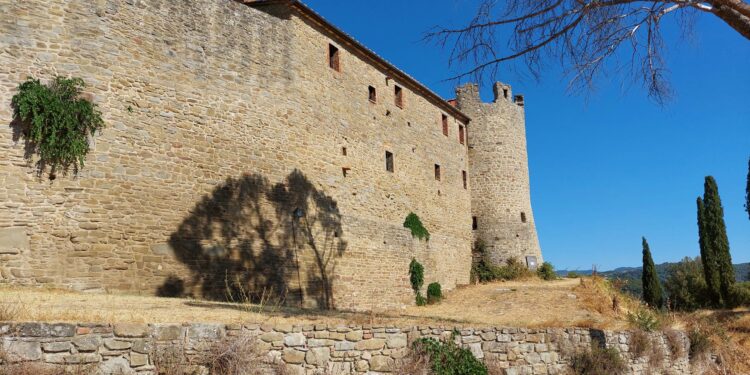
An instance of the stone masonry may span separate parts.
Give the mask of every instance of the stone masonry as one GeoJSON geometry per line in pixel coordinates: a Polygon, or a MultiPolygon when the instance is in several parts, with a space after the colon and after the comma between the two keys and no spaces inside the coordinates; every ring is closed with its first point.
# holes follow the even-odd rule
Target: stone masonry
{"type": "Polygon", "coordinates": [[[494,264],[503,264],[508,258],[515,258],[525,263],[528,256],[535,257],[538,264],[543,262],[531,207],[525,129],[524,101],[522,96],[513,97],[511,86],[496,82],[494,89],[494,101],[490,103],[482,103],[477,85],[468,84],[457,89],[457,106],[472,118],[471,135],[469,142],[470,177],[472,189],[472,214],[476,219],[475,240],[484,242],[486,255],[494,264]]]}
{"type": "Polygon", "coordinates": [[[617,349],[629,368],[628,374],[690,374],[690,365],[688,360],[689,342],[684,333],[674,331],[671,345],[665,333],[648,334],[652,349],[638,356],[631,354],[629,344],[633,333],[582,329],[547,329],[428,327],[396,327],[357,325],[328,326],[324,324],[279,326],[253,324],[235,325],[201,324],[89,324],[7,323],[0,326],[5,365],[30,362],[69,367],[98,368],[101,375],[152,375],[161,360],[179,358],[180,363],[198,363],[217,343],[243,339],[253,342],[259,347],[262,361],[284,365],[290,374],[374,374],[389,373],[408,353],[414,340],[425,336],[448,341],[451,337],[461,346],[470,349],[476,357],[508,374],[564,374],[569,368],[571,355],[589,350],[593,344],[617,349]]]}
{"type": "Polygon", "coordinates": [[[397,308],[414,302],[406,271],[413,256],[426,266],[425,285],[438,280],[446,290],[468,283],[471,264],[472,215],[478,216],[480,233],[498,237],[491,244],[503,256],[538,254],[529,199],[522,110],[507,115],[475,112],[461,94],[456,108],[325,21],[299,2],[210,0],[181,1],[161,0],[0,0],[0,123],[9,124],[0,128],[0,276],[5,283],[54,286],[94,292],[108,291],[224,299],[271,295],[300,306],[362,310],[397,308]],[[92,149],[78,175],[59,173],[53,181],[35,169],[35,158],[27,158],[21,124],[14,123],[10,103],[18,85],[30,76],[46,81],[56,75],[82,77],[87,84],[87,95],[101,110],[107,128],[91,139],[92,149]],[[409,212],[417,213],[432,235],[429,241],[418,241],[401,225],[409,212]],[[481,138],[497,129],[514,148],[482,155],[481,138]],[[498,165],[502,169],[480,173],[481,165],[498,165]],[[392,155],[394,168],[386,171],[386,153],[392,155]],[[527,223],[520,224],[519,212],[526,212],[527,223]]]}

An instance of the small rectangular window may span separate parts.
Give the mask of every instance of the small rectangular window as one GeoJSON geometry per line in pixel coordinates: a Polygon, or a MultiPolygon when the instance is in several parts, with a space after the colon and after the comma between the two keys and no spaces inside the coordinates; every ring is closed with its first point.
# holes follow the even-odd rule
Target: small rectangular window
{"type": "Polygon", "coordinates": [[[477,230],[478,228],[478,221],[476,216],[473,216],[472,219],[472,230],[477,230]]]}
{"type": "Polygon", "coordinates": [[[463,187],[465,189],[467,189],[467,173],[466,171],[462,171],[462,175],[463,187]]]}
{"type": "Polygon", "coordinates": [[[436,164],[435,163],[434,168],[435,180],[440,181],[441,179],[441,174],[440,165],[436,164]]]}
{"type": "Polygon", "coordinates": [[[340,59],[339,54],[340,56],[339,50],[338,48],[331,44],[329,44],[329,67],[337,71],[340,71],[340,59]]]}
{"type": "Polygon", "coordinates": [[[403,108],[403,91],[401,87],[397,85],[396,84],[394,89],[395,99],[395,105],[399,107],[399,108],[403,108]]]}
{"type": "Polygon", "coordinates": [[[464,126],[463,125],[459,125],[459,141],[462,146],[465,142],[464,126]]]}
{"type": "Polygon", "coordinates": [[[368,89],[368,93],[369,101],[373,103],[376,103],[377,101],[377,97],[376,90],[373,86],[369,86],[368,89]]]}
{"type": "Polygon", "coordinates": [[[444,136],[448,136],[448,116],[442,113],[441,118],[443,134],[444,136]]]}
{"type": "Polygon", "coordinates": [[[342,147],[342,154],[343,156],[347,156],[347,149],[346,147],[342,147]]]}
{"type": "Polygon", "coordinates": [[[392,153],[388,151],[385,152],[386,170],[389,172],[394,172],[394,158],[392,153]]]}
{"type": "Polygon", "coordinates": [[[350,168],[348,167],[342,167],[342,171],[343,177],[347,177],[348,173],[350,170],[350,168]]]}

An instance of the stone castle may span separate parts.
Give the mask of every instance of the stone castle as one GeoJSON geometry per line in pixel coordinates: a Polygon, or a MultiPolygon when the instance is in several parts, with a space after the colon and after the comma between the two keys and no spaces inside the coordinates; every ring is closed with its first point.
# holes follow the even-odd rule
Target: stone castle
{"type": "Polygon", "coordinates": [[[400,307],[414,302],[407,267],[413,257],[425,266],[425,285],[436,280],[447,290],[470,282],[473,243],[480,239],[494,264],[513,257],[532,265],[542,260],[530,203],[523,98],[498,82],[493,103],[482,103],[476,84],[459,87],[455,100],[446,101],[297,1],[173,0],[0,0],[0,122],[8,125],[0,129],[0,272],[3,282],[69,288],[82,291],[107,291],[223,299],[272,297],[306,307],[364,310],[400,307]],[[10,104],[17,86],[30,76],[47,80],[55,75],[81,77],[87,84],[87,95],[98,105],[107,127],[91,139],[92,147],[83,170],[50,178],[37,172],[10,104]],[[427,241],[414,238],[402,223],[409,212],[417,213],[432,236],[427,241]]]}

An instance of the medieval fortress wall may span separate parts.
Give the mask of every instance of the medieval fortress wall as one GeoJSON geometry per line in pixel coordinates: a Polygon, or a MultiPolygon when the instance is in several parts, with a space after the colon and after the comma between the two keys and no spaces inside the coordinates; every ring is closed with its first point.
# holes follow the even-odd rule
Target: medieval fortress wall
{"type": "Polygon", "coordinates": [[[291,5],[250,5],[228,0],[171,1],[167,0],[37,0],[0,2],[0,123],[11,125],[0,128],[0,274],[4,282],[64,287],[88,291],[112,291],[221,298],[231,295],[271,293],[305,306],[366,309],[404,306],[414,300],[408,279],[408,263],[414,256],[426,266],[425,282],[439,281],[446,290],[469,282],[473,216],[478,216],[480,233],[503,232],[493,244],[505,255],[539,254],[528,195],[522,110],[475,112],[459,95],[459,107],[474,120],[441,101],[437,101],[419,84],[394,72],[327,24],[291,5]],[[92,100],[98,105],[107,127],[95,137],[84,167],[77,175],[59,173],[53,181],[35,172],[34,161],[25,159],[24,141],[9,104],[18,84],[30,76],[46,80],[56,75],[83,77],[92,100]],[[476,173],[472,168],[492,167],[496,153],[481,153],[493,147],[481,137],[503,137],[514,142],[513,168],[476,173]],[[402,224],[408,212],[416,212],[432,235],[429,241],[415,240],[402,224]],[[329,67],[330,48],[338,49],[338,70],[329,67]],[[527,223],[511,223],[521,209],[526,213],[527,223]],[[468,143],[459,139],[459,126],[469,130],[468,143]],[[403,106],[395,103],[396,86],[402,90],[403,106]],[[510,239],[510,232],[525,237],[526,245],[510,239]],[[386,170],[386,153],[392,157],[393,172],[386,170]],[[443,133],[443,116],[447,117],[448,135],[443,133]],[[514,128],[499,123],[515,120],[514,128]],[[374,88],[376,101],[368,96],[374,88]]]}

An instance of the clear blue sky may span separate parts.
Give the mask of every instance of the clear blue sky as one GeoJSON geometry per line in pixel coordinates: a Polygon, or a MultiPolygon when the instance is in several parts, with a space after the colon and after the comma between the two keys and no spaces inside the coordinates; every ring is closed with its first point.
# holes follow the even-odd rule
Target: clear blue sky
{"type": "MultiPolygon", "coordinates": [[[[666,29],[667,60],[676,98],[664,108],[652,103],[638,84],[624,85],[617,78],[600,80],[598,90],[587,96],[571,96],[566,93],[566,81],[555,66],[546,71],[539,82],[508,70],[501,70],[498,79],[510,83],[514,92],[525,94],[532,202],[543,255],[559,269],[588,269],[595,263],[602,270],[623,266],[638,266],[641,262],[641,236],[647,236],[656,262],[673,261],[698,254],[695,199],[702,193],[704,176],[712,175],[717,179],[724,207],[733,259],[736,263],[750,261],[750,223],[743,207],[750,143],[750,42],[711,16],[699,16],[693,40],[683,41],[671,25],[666,29]]],[[[424,32],[434,25],[457,25],[470,19],[475,9],[474,1],[447,0],[361,1],[306,0],[307,4],[336,25],[444,97],[452,98],[454,83],[443,81],[451,76],[447,51],[420,41],[424,32]]],[[[483,87],[483,96],[490,98],[491,88],[483,87]]]]}

